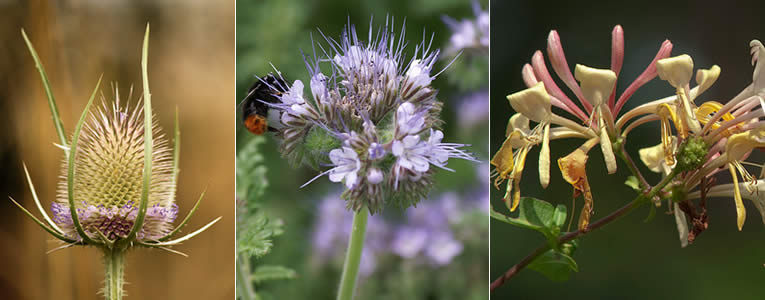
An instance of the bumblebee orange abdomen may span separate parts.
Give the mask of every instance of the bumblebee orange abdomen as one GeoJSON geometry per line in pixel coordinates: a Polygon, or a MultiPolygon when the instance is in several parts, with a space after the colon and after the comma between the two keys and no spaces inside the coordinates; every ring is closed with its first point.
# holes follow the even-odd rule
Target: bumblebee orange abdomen
{"type": "Polygon", "coordinates": [[[254,134],[258,135],[262,135],[266,132],[268,127],[266,117],[256,114],[251,114],[245,119],[244,124],[247,129],[254,134]]]}

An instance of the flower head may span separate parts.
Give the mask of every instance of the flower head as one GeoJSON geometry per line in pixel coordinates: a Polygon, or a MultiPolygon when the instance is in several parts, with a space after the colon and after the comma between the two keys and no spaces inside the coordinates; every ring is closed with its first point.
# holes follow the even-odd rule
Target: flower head
{"type": "MultiPolygon", "coordinates": [[[[142,103],[138,102],[132,109],[120,107],[119,94],[110,108],[104,98],[102,108],[92,113],[82,131],[74,163],[73,191],[75,207],[81,226],[90,237],[97,240],[100,234],[111,240],[126,237],[133,225],[138,214],[138,205],[141,200],[144,161],[143,116],[142,103]]],[[[176,189],[173,171],[172,149],[156,123],[152,121],[152,130],[155,137],[153,145],[151,179],[151,188],[148,195],[148,206],[143,226],[137,234],[137,238],[144,241],[155,240],[164,236],[170,232],[178,211],[174,198],[176,189]]],[[[58,186],[57,199],[52,205],[53,218],[67,236],[78,240],[82,239],[75,229],[70,211],[68,184],[69,179],[67,156],[62,164],[62,176],[58,186]]]]}
{"type": "Polygon", "coordinates": [[[343,195],[348,207],[355,210],[366,207],[373,213],[381,210],[388,199],[407,207],[416,203],[426,195],[432,183],[433,166],[449,170],[446,165],[449,158],[473,159],[471,155],[463,150],[464,144],[444,143],[440,117],[441,103],[435,98],[437,91],[431,84],[435,76],[433,68],[439,54],[438,50],[431,51],[425,41],[414,48],[415,55],[409,59],[404,57],[405,41],[402,27],[401,36],[396,37],[392,21],[386,21],[386,26],[375,36],[371,27],[365,43],[360,39],[354,26],[348,25],[338,41],[325,36],[328,46],[322,54],[305,59],[311,76],[310,90],[313,102],[303,94],[304,84],[298,80],[288,87],[282,87],[278,94],[280,101],[271,105],[280,113],[277,136],[283,137],[281,153],[294,164],[305,163],[316,167],[329,165],[330,169],[316,177],[328,174],[331,182],[344,182],[347,190],[343,195]]]}
{"type": "MultiPolygon", "coordinates": [[[[51,206],[53,217],[48,217],[37,196],[27,171],[27,176],[33,196],[45,222],[40,221],[15,201],[11,199],[44,229],[68,245],[92,245],[102,248],[107,253],[124,252],[127,248],[139,245],[166,249],[170,246],[176,245],[204,231],[220,219],[220,217],[198,230],[178,239],[170,240],[190,217],[173,229],[172,224],[178,213],[178,207],[175,202],[179,152],[178,145],[180,134],[177,127],[174,134],[175,150],[171,146],[154,119],[147,76],[147,64],[149,28],[147,24],[143,50],[143,100],[132,106],[120,106],[119,91],[115,86],[114,92],[116,99],[110,106],[103,96],[103,107],[95,111],[89,111],[100,85],[100,78],[70,139],[63,134],[63,125],[57,113],[55,101],[50,97],[51,110],[56,127],[59,131],[60,145],[65,155],[56,199],[51,206]]],[[[42,80],[47,89],[47,78],[41,64],[36,61],[40,67],[42,80]]],[[[37,61],[37,55],[27,38],[27,44],[33,57],[37,61]]]]}

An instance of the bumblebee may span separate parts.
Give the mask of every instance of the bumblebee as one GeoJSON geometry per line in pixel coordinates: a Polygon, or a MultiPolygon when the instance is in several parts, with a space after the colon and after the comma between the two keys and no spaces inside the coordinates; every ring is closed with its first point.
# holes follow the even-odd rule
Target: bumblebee
{"type": "Polygon", "coordinates": [[[242,120],[246,128],[254,134],[261,135],[267,131],[278,131],[273,127],[268,125],[269,114],[277,113],[268,103],[274,104],[280,101],[279,97],[282,93],[281,89],[286,86],[285,80],[278,75],[268,74],[268,75],[255,81],[248,91],[248,94],[242,102],[242,120]]]}

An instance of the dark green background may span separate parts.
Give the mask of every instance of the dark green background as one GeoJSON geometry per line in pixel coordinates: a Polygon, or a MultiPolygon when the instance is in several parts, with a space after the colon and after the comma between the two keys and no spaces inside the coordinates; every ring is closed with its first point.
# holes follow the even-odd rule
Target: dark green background
{"type": "MultiPolygon", "coordinates": [[[[524,88],[520,70],[538,48],[546,53],[546,40],[550,29],[558,29],[571,70],[576,62],[598,68],[610,68],[611,29],[621,23],[625,33],[625,61],[617,86],[617,93],[621,93],[652,59],[664,38],[674,43],[673,55],[687,53],[693,57],[696,68],[708,68],[715,63],[723,69],[716,84],[698,99],[725,102],[750,83],[753,69],[750,65],[749,40],[763,38],[763,3],[752,1],[737,5],[716,1],[687,2],[665,1],[649,4],[638,1],[600,1],[557,3],[538,1],[491,1],[491,152],[495,152],[503,142],[506,123],[512,112],[505,96],[524,88]]],[[[575,258],[581,270],[566,282],[552,282],[534,271],[526,270],[492,294],[494,299],[763,299],[765,295],[765,234],[759,213],[751,203],[746,203],[748,218],[742,233],[736,230],[733,199],[712,199],[709,206],[710,226],[693,244],[684,249],[680,248],[673,216],[664,214],[667,205],[662,206],[652,221],[644,223],[649,210],[645,207],[581,239],[575,258]]],[[[629,171],[620,161],[618,173],[608,177],[599,148],[595,147],[590,153],[587,169],[594,196],[595,220],[625,204],[635,196],[623,183],[629,171]]],[[[542,243],[543,239],[538,233],[491,221],[491,278],[496,278],[542,243]]],[[[581,144],[582,139],[551,142],[551,184],[545,191],[539,187],[537,170],[538,147],[529,154],[522,183],[522,194],[571,206],[571,187],[562,180],[555,161],[581,144]]],[[[637,149],[659,143],[659,127],[655,124],[638,128],[627,140],[628,151],[638,160],[637,149]]],[[[626,105],[628,109],[649,100],[672,94],[672,87],[656,78],[639,90],[626,105]]],[[[494,208],[505,210],[501,201],[502,193],[494,191],[491,198],[494,208]]],[[[652,173],[648,181],[655,183],[659,177],[652,173]]],[[[570,94],[562,83],[558,81],[559,86],[570,94]]],[[[753,161],[763,161],[761,155],[753,161]]],[[[581,207],[581,197],[576,204],[581,207]]]]}

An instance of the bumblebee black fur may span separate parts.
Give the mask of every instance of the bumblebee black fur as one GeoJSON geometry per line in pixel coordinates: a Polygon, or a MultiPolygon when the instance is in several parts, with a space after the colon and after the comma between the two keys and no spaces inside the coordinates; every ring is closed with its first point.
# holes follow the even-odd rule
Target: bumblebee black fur
{"type": "Polygon", "coordinates": [[[286,82],[280,76],[276,76],[272,74],[270,74],[255,81],[248,91],[248,94],[242,102],[242,121],[247,129],[254,134],[258,135],[262,134],[267,130],[272,132],[277,130],[267,124],[268,114],[269,110],[274,109],[266,103],[279,103],[279,96],[282,92],[280,89],[286,86],[286,82]]]}

